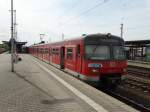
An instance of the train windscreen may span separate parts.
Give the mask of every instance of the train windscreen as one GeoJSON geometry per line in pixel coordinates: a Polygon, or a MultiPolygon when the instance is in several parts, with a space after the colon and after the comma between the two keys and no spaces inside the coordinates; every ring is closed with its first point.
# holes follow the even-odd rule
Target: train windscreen
{"type": "Polygon", "coordinates": [[[124,47],[120,46],[111,46],[95,45],[86,45],[85,48],[85,54],[87,59],[94,60],[113,60],[111,59],[116,60],[122,60],[126,59],[124,47]]]}
{"type": "Polygon", "coordinates": [[[121,38],[116,36],[110,35],[103,35],[100,34],[96,35],[92,35],[85,37],[84,41],[85,49],[85,57],[86,59],[95,60],[124,60],[126,59],[124,47],[124,40],[121,38]]]}
{"type": "Polygon", "coordinates": [[[113,53],[113,55],[114,59],[118,60],[122,60],[126,59],[125,52],[125,50],[123,46],[114,46],[112,47],[113,51],[112,49],[113,53]]]}
{"type": "Polygon", "coordinates": [[[86,49],[85,47],[86,51],[86,56],[88,59],[101,60],[106,60],[110,59],[110,50],[108,46],[104,46],[90,45],[86,45],[86,49]]]}

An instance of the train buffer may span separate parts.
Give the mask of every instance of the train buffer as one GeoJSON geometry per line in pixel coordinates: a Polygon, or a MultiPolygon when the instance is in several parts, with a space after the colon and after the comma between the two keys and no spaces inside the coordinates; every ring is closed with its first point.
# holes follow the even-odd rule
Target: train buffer
{"type": "Polygon", "coordinates": [[[56,112],[136,112],[138,111],[129,106],[109,96],[98,90],[63,72],[29,55],[24,54],[20,56],[24,59],[19,63],[15,64],[15,71],[13,74],[10,69],[10,54],[2,54],[0,57],[0,98],[0,112],[56,112]]]}

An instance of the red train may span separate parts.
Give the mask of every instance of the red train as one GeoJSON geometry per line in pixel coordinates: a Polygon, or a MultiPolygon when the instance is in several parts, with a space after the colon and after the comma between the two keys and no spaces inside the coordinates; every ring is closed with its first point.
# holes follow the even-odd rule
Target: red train
{"type": "Polygon", "coordinates": [[[120,37],[109,34],[93,34],[89,35],[84,35],[78,38],[70,40],[67,40],[59,42],[47,44],[43,44],[35,45],[29,47],[29,53],[38,58],[51,64],[55,65],[55,66],[60,68],[85,81],[90,83],[99,84],[100,81],[103,84],[113,84],[121,81],[121,76],[126,74],[126,70],[127,64],[126,58],[124,50],[124,40],[120,37]]]}

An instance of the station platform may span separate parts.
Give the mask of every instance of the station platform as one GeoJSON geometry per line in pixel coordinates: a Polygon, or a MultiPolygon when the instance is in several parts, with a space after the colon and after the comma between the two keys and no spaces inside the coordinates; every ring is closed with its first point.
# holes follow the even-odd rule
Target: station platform
{"type": "Polygon", "coordinates": [[[117,100],[94,88],[75,78],[59,70],[54,67],[35,58],[29,55],[24,55],[26,54],[21,55],[22,61],[15,64],[15,73],[11,73],[10,54],[1,54],[0,57],[0,112],[138,112],[137,110],[117,100]]]}
{"type": "Polygon", "coordinates": [[[150,62],[144,62],[140,61],[128,60],[128,66],[135,66],[144,68],[148,68],[149,70],[150,66],[150,62]]]}

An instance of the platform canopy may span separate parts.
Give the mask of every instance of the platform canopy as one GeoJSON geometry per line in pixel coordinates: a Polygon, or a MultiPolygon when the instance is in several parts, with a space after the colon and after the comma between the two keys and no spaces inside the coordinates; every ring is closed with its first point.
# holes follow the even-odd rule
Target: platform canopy
{"type": "Polygon", "coordinates": [[[125,46],[128,47],[143,47],[150,46],[150,40],[133,40],[131,41],[125,41],[125,46]]]}
{"type": "MultiPolygon", "coordinates": [[[[15,41],[16,49],[17,47],[17,52],[21,53],[22,51],[22,47],[27,44],[27,42],[23,42],[15,41]]],[[[9,45],[7,46],[11,47],[11,40],[9,41],[2,41],[3,43],[9,45]]]]}
{"type": "Polygon", "coordinates": [[[148,53],[147,55],[147,50],[150,46],[150,40],[135,40],[131,41],[125,41],[125,45],[126,49],[129,49],[126,51],[127,59],[132,60],[136,60],[145,61],[149,60],[147,58],[148,53]]]}

